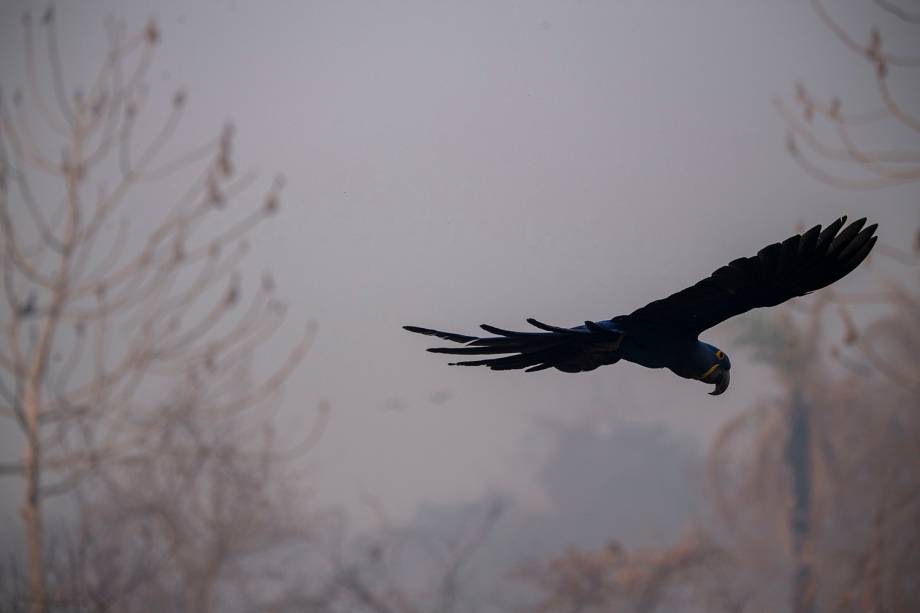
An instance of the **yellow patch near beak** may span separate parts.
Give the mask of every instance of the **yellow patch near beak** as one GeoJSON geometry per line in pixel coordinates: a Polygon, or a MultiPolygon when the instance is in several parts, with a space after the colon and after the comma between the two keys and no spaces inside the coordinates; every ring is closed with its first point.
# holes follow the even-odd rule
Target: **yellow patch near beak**
{"type": "Polygon", "coordinates": [[[719,364],[715,364],[711,367],[704,373],[699,377],[697,378],[700,380],[704,380],[718,368],[719,364]]]}

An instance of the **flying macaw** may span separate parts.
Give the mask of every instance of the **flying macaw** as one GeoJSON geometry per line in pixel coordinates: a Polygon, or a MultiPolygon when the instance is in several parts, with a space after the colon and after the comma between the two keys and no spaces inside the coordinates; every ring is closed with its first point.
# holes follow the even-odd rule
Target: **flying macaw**
{"type": "Polygon", "coordinates": [[[406,325],[405,330],[464,344],[460,347],[431,347],[428,352],[461,355],[502,355],[493,357],[456,362],[450,365],[487,366],[494,370],[524,369],[531,372],[552,368],[571,373],[589,371],[624,359],[649,368],[667,368],[680,377],[715,385],[712,395],[722,394],[729,387],[731,363],[727,355],[717,347],[697,339],[700,333],[727,319],[755,308],[773,306],[830,285],[853,271],[867,256],[876,242],[876,224],[865,227],[866,218],[855,221],[841,231],[847,217],[841,217],[823,230],[819,224],[802,234],[765,247],[752,257],[736,259],[696,284],[661,300],[654,301],[629,314],[570,328],[551,326],[531,318],[526,321],[543,332],[521,332],[505,330],[484,324],[480,328],[495,336],[477,337],[406,325]]]}

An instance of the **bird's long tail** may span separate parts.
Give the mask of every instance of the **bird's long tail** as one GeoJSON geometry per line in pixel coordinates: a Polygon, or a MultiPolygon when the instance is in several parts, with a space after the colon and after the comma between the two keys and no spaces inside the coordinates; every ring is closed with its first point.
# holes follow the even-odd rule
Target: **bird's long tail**
{"type": "Polygon", "coordinates": [[[461,347],[444,347],[428,348],[429,352],[464,356],[481,355],[497,355],[504,356],[454,362],[450,365],[477,366],[486,366],[493,370],[505,370],[524,369],[529,373],[554,367],[565,372],[577,372],[591,370],[603,364],[611,364],[619,360],[617,350],[623,337],[623,332],[592,322],[573,328],[564,328],[548,325],[531,318],[526,321],[543,332],[522,332],[506,330],[485,324],[479,327],[495,336],[481,337],[471,336],[413,326],[403,326],[410,332],[437,337],[465,345],[461,347]]]}

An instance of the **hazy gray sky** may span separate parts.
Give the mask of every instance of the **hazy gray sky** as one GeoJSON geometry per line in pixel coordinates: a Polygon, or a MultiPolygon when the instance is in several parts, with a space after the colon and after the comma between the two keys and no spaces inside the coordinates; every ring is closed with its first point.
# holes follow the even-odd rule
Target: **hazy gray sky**
{"type": "MultiPolygon", "coordinates": [[[[330,428],[314,458],[320,500],[355,503],[363,490],[378,496],[394,516],[406,516],[422,500],[470,500],[492,486],[509,489],[537,508],[544,501],[534,475],[550,450],[532,418],[549,415],[601,425],[625,421],[658,422],[703,440],[724,420],[770,390],[769,379],[731,346],[732,331],[718,327],[709,338],[731,354],[736,365],[730,393],[713,399],[702,385],[625,363],[576,376],[547,371],[533,375],[453,368],[425,351],[426,340],[401,331],[403,323],[470,331],[482,322],[519,328],[528,315],[563,326],[624,313],[699,280],[720,265],[789,235],[799,223],[826,223],[843,213],[876,219],[883,242],[908,245],[917,223],[918,186],[863,193],[838,191],[806,178],[784,151],[783,125],[770,100],[801,78],[820,96],[840,95],[853,109],[879,109],[869,65],[842,47],[803,0],[764,2],[665,1],[653,2],[156,2],[111,1],[60,2],[58,17],[68,73],[88,75],[104,52],[103,19],[112,14],[138,29],[153,12],[164,34],[150,79],[151,104],[167,104],[175,87],[189,88],[189,109],[178,141],[192,143],[217,132],[225,118],[236,122],[239,166],[287,174],[282,214],[259,229],[253,240],[252,269],[271,268],[292,310],[287,326],[292,337],[309,317],[320,322],[318,342],[287,388],[286,413],[296,416],[328,397],[333,409],[330,428]]],[[[20,13],[35,3],[7,2],[0,5],[0,74],[5,92],[22,78],[20,13]]],[[[833,3],[842,21],[865,39],[872,23],[882,23],[893,47],[910,49],[911,41],[868,2],[833,3]]],[[[917,102],[920,84],[894,73],[900,96],[917,102]]],[[[846,282],[858,286],[868,278],[857,274],[846,282]]]]}

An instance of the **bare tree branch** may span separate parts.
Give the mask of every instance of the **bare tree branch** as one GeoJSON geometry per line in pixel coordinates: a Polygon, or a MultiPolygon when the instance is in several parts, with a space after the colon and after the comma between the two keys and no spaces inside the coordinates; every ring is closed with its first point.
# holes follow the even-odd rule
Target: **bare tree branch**
{"type": "MultiPolygon", "coordinates": [[[[88,87],[68,93],[69,81],[81,80],[64,65],[53,8],[41,18],[48,38],[48,74],[57,109],[43,97],[30,17],[24,19],[30,101],[26,107],[16,95],[14,118],[0,99],[0,244],[5,302],[1,304],[3,349],[0,353],[1,414],[15,418],[23,439],[23,461],[0,465],[0,475],[22,478],[24,486],[23,526],[26,536],[29,610],[42,613],[52,606],[76,606],[74,597],[94,603],[128,602],[128,594],[155,592],[171,565],[187,573],[187,604],[200,610],[216,608],[215,591],[232,562],[305,536],[283,513],[274,488],[283,489],[276,471],[286,460],[315,446],[329,413],[323,404],[313,427],[286,450],[273,436],[263,437],[264,447],[253,446],[242,436],[265,426],[270,415],[250,410],[278,405],[284,383],[303,358],[314,332],[313,326],[272,367],[250,374],[252,355],[282,326],[284,311],[264,282],[243,311],[239,306],[244,286],[238,274],[252,232],[277,210],[282,181],[275,180],[250,210],[225,211],[228,202],[243,197],[257,178],[251,171],[234,176],[231,126],[203,145],[158,161],[177,132],[187,98],[183,90],[174,93],[166,119],[146,142],[138,142],[146,104],[156,104],[143,87],[160,33],[153,21],[131,38],[114,22],[107,27],[110,47],[88,87]],[[74,496],[85,513],[90,513],[89,497],[104,495],[111,504],[128,508],[127,524],[160,517],[167,545],[150,544],[156,554],[126,575],[119,569],[97,567],[120,578],[119,586],[93,586],[94,580],[77,567],[63,571],[70,593],[58,593],[58,572],[43,523],[43,500],[53,496],[74,496]],[[187,169],[199,176],[176,200],[159,209],[160,218],[140,229],[121,218],[114,233],[108,231],[113,216],[139,189],[187,169]],[[25,109],[36,108],[64,153],[59,165],[42,155],[25,109]],[[204,526],[214,537],[193,563],[178,545],[197,532],[191,526],[204,526]],[[58,181],[61,201],[32,191],[32,176],[39,171],[58,181]],[[240,503],[256,493],[276,515],[264,519],[265,509],[240,503]],[[146,499],[142,487],[159,488],[159,498],[146,499]],[[106,186],[105,174],[116,168],[113,187],[106,186]]],[[[71,558],[83,565],[93,545],[83,541],[71,558]]],[[[84,524],[84,538],[101,538],[100,528],[84,524]]]]}

